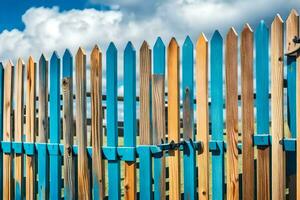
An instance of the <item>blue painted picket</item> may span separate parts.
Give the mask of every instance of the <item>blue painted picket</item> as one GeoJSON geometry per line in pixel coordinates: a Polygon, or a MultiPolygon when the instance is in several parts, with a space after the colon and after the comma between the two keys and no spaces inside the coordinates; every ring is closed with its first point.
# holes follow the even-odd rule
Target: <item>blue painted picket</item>
{"type": "Polygon", "coordinates": [[[211,106],[210,111],[211,115],[211,127],[212,137],[210,142],[214,142],[219,145],[218,150],[212,151],[212,190],[217,192],[212,192],[212,199],[217,200],[224,198],[224,159],[223,136],[223,75],[223,41],[222,37],[218,31],[215,31],[211,40],[210,56],[211,76],[211,106]]]}
{"type": "MultiPolygon", "coordinates": [[[[1,62],[0,63],[0,139],[2,142],[3,138],[3,108],[4,94],[3,96],[4,90],[4,71],[3,66],[1,62]]],[[[3,155],[4,154],[0,153],[0,188],[3,188],[3,155]]],[[[0,189],[0,197],[4,196],[3,195],[3,191],[4,190],[0,189]]]]}
{"type": "Polygon", "coordinates": [[[50,157],[50,192],[49,199],[61,199],[61,157],[59,154],[59,148],[58,144],[60,143],[61,134],[60,109],[60,92],[61,84],[60,73],[61,75],[60,59],[56,52],[54,52],[51,57],[50,64],[50,122],[50,143],[48,146],[50,157]]]}
{"type": "MultiPolygon", "coordinates": [[[[193,44],[189,36],[187,36],[184,42],[182,50],[182,88],[183,98],[182,96],[183,102],[183,135],[185,140],[187,141],[190,139],[195,140],[194,123],[194,55],[193,53],[194,49],[193,44]]],[[[196,167],[195,152],[194,145],[188,142],[188,146],[184,150],[184,199],[188,199],[192,200],[196,199],[196,170],[195,165],[196,167]]]]}
{"type": "MultiPolygon", "coordinates": [[[[38,189],[39,199],[42,200],[48,197],[49,188],[48,179],[49,181],[49,176],[48,155],[47,148],[46,144],[40,144],[38,147],[38,189]]],[[[39,61],[39,74],[42,76],[38,78],[41,80],[42,79],[48,80],[46,76],[48,76],[47,70],[48,65],[45,57],[42,53],[42,55],[39,61]]],[[[49,85],[47,84],[46,84],[47,86],[49,85]]]]}
{"type": "MultiPolygon", "coordinates": [[[[154,54],[153,61],[154,61],[153,68],[153,75],[155,75],[164,80],[165,72],[165,46],[161,38],[159,36],[156,41],[153,50],[154,54]]],[[[154,158],[154,199],[156,200],[160,200],[163,194],[161,194],[161,189],[166,187],[162,184],[161,180],[164,179],[163,175],[162,170],[166,170],[162,168],[164,162],[163,159],[165,159],[158,156],[154,158]]],[[[154,144],[156,143],[157,144],[160,139],[165,139],[163,138],[153,138],[154,144]]],[[[158,137],[158,133],[154,133],[153,137],[158,137]]],[[[164,130],[156,130],[161,132],[164,130]]],[[[153,109],[155,109],[154,106],[153,109]]],[[[153,96],[155,95],[154,93],[153,96]]]]}
{"type": "MultiPolygon", "coordinates": [[[[106,88],[107,97],[107,146],[111,148],[115,152],[118,145],[118,134],[117,119],[118,115],[117,104],[117,50],[114,44],[110,43],[106,53],[106,81],[107,89],[106,88]]],[[[120,164],[119,160],[108,160],[108,193],[109,199],[115,200],[116,199],[120,199],[120,164]]]]}

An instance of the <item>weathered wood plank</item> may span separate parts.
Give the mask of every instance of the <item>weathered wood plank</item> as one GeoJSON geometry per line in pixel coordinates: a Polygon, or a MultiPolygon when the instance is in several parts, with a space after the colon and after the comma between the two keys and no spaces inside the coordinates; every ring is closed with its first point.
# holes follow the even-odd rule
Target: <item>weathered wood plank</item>
{"type": "MultiPolygon", "coordinates": [[[[269,71],[269,31],[264,22],[262,20],[259,26],[255,33],[256,59],[256,118],[257,134],[269,134],[269,71]]],[[[257,150],[257,200],[270,200],[270,147],[258,147],[257,150]]]]}
{"type": "MultiPolygon", "coordinates": [[[[125,49],[124,54],[124,105],[126,105],[124,108],[124,116],[126,116],[124,119],[124,147],[135,147],[136,145],[136,86],[136,53],[134,48],[131,42],[128,42],[125,49]]],[[[136,199],[136,166],[135,162],[125,162],[125,168],[124,189],[125,187],[124,193],[125,199],[130,200],[136,199]]]]}
{"type": "Polygon", "coordinates": [[[196,46],[196,68],[195,66],[196,72],[196,98],[197,106],[196,104],[197,127],[197,133],[196,137],[197,141],[203,141],[203,151],[197,155],[198,165],[198,197],[200,200],[203,199],[209,200],[209,151],[208,147],[209,137],[209,126],[208,103],[208,42],[203,32],[198,39],[196,46]]]}
{"type": "MultiPolygon", "coordinates": [[[[162,41],[160,37],[159,37],[156,42],[154,46],[154,65],[152,77],[152,102],[153,114],[152,118],[153,126],[153,144],[160,144],[161,140],[165,141],[166,133],[165,108],[165,50],[165,46],[162,41]]],[[[165,159],[162,152],[161,155],[154,158],[154,199],[157,200],[161,199],[164,200],[166,197],[165,190],[166,192],[165,172],[166,174],[165,167],[165,159]]]]}
{"type": "Polygon", "coordinates": [[[238,36],[234,28],[231,28],[227,34],[226,41],[225,55],[226,87],[226,123],[227,145],[227,200],[239,200],[239,188],[238,165],[238,150],[237,146],[238,142],[238,85],[238,67],[237,63],[238,61],[237,57],[238,43],[238,36]]]}
{"type": "MultiPolygon", "coordinates": [[[[300,144],[300,105],[300,55],[298,52],[297,63],[297,70],[296,95],[297,99],[296,110],[297,113],[296,116],[297,124],[296,122],[297,128],[297,136],[296,143],[299,144],[300,144]]],[[[300,182],[300,145],[296,145],[296,184],[296,199],[300,199],[300,192],[299,188],[300,182]]]]}
{"type": "Polygon", "coordinates": [[[64,158],[64,195],[65,199],[75,199],[75,158],[73,157],[73,153],[72,149],[73,147],[74,127],[73,120],[74,122],[73,113],[73,58],[68,48],[63,55],[63,79],[62,83],[63,97],[63,127],[64,149],[64,153],[65,151],[64,158]]]}
{"type": "Polygon", "coordinates": [[[246,24],[243,29],[241,36],[241,70],[242,104],[242,133],[243,152],[242,156],[243,172],[244,172],[242,176],[243,185],[242,189],[243,189],[242,195],[243,199],[248,200],[246,199],[253,200],[255,196],[254,191],[254,148],[253,144],[254,124],[254,119],[253,96],[253,32],[249,24],[246,24]]]}
{"type": "MultiPolygon", "coordinates": [[[[38,118],[39,142],[42,143],[47,143],[48,139],[48,62],[45,57],[46,56],[42,55],[39,61],[39,90],[38,94],[39,100],[38,118]]],[[[48,175],[49,173],[48,168],[49,170],[48,161],[48,156],[47,149],[43,147],[38,149],[38,187],[39,199],[47,199],[48,197],[48,186],[49,188],[48,179],[49,181],[48,175]]]]}
{"type": "MultiPolygon", "coordinates": [[[[296,75],[296,57],[292,57],[288,56],[287,59],[287,107],[289,131],[284,136],[289,137],[296,138],[296,75]]],[[[286,44],[287,52],[293,51],[297,46],[293,41],[294,37],[299,35],[299,16],[297,12],[293,9],[290,13],[286,21],[286,44]]],[[[289,196],[288,194],[289,199],[296,199],[296,175],[295,177],[296,171],[296,152],[286,152],[286,162],[289,163],[286,167],[287,183],[287,187],[289,190],[289,196]]]]}
{"type": "Polygon", "coordinates": [[[78,138],[78,199],[91,199],[90,188],[90,182],[89,174],[88,161],[86,149],[87,145],[87,138],[86,133],[87,133],[86,110],[86,56],[85,51],[81,48],[79,48],[76,57],[76,134],[78,138]]]}
{"type": "MultiPolygon", "coordinates": [[[[30,56],[28,61],[27,68],[26,94],[26,142],[35,142],[36,130],[35,122],[36,122],[35,112],[36,104],[35,100],[36,96],[36,66],[32,57],[30,56]]],[[[26,199],[34,199],[36,198],[35,185],[36,178],[35,165],[35,156],[33,155],[26,155],[26,199]]]]}
{"type": "Polygon", "coordinates": [[[283,106],[283,43],[283,22],[280,16],[278,14],[272,23],[271,28],[271,86],[271,117],[272,125],[271,123],[272,143],[272,199],[285,199],[285,154],[281,145],[279,142],[284,136],[284,129],[283,106]]]}
{"type": "MultiPolygon", "coordinates": [[[[176,143],[180,141],[180,131],[179,122],[180,118],[179,111],[179,104],[180,104],[179,100],[180,96],[179,87],[179,80],[180,74],[179,67],[179,47],[175,38],[172,38],[169,44],[168,49],[168,137],[169,141],[173,141],[176,143]]],[[[168,159],[169,165],[169,199],[180,199],[181,192],[180,191],[180,154],[179,150],[170,150],[168,159]]]]}
{"type": "MultiPolygon", "coordinates": [[[[24,84],[24,71],[25,65],[22,59],[18,59],[18,61],[16,71],[15,93],[15,120],[14,127],[15,125],[14,136],[14,140],[17,142],[21,142],[23,141],[22,136],[23,136],[24,116],[24,84]]],[[[15,154],[15,156],[14,161],[15,161],[14,165],[15,189],[15,199],[22,199],[24,194],[23,173],[23,158],[22,154],[15,154]]]]}
{"type": "MultiPolygon", "coordinates": [[[[210,89],[211,91],[211,105],[210,109],[211,129],[211,139],[217,141],[223,142],[224,121],[223,116],[223,102],[224,104],[223,95],[223,48],[223,39],[219,31],[215,31],[212,37],[210,44],[210,71],[211,77],[210,81],[211,85],[210,89]]],[[[217,192],[212,192],[212,199],[216,200],[220,200],[224,199],[225,183],[225,175],[224,153],[224,149],[221,148],[216,151],[212,153],[212,191],[219,191],[217,192]]]]}
{"type": "MultiPolygon", "coordinates": [[[[152,65],[151,58],[151,51],[147,42],[144,41],[140,49],[140,124],[139,129],[140,141],[140,145],[148,145],[152,144],[152,140],[151,133],[152,131],[151,120],[151,63],[152,65]]],[[[153,199],[152,190],[152,160],[150,150],[150,148],[145,147],[139,155],[140,163],[139,162],[140,174],[140,199],[149,200],[153,199]]]]}
{"type": "MultiPolygon", "coordinates": [[[[13,97],[13,73],[14,67],[10,60],[8,61],[4,69],[4,99],[3,128],[3,141],[12,141],[13,135],[12,131],[13,129],[12,115],[13,97]]],[[[7,199],[8,200],[13,199],[13,193],[12,189],[13,184],[12,167],[12,155],[8,154],[4,154],[3,157],[3,199],[7,199]]]]}
{"type": "Polygon", "coordinates": [[[91,116],[92,124],[91,122],[92,144],[93,151],[92,158],[93,184],[93,199],[104,199],[105,195],[105,176],[104,178],[105,168],[104,161],[102,158],[101,150],[103,143],[103,132],[102,99],[101,97],[102,93],[102,53],[98,46],[95,46],[91,54],[91,116]]]}

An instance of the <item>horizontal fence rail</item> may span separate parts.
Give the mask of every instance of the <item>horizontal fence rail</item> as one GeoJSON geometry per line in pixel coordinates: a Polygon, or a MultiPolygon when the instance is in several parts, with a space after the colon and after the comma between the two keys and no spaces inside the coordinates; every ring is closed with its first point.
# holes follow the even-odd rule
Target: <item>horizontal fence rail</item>
{"type": "Polygon", "coordinates": [[[166,45],[159,36],[152,47],[145,40],[138,51],[132,43],[128,42],[122,54],[123,61],[118,64],[120,53],[112,41],[104,54],[99,46],[94,46],[89,57],[81,46],[74,57],[68,49],[61,58],[55,51],[49,60],[43,54],[37,62],[31,55],[25,63],[20,57],[15,65],[10,61],[0,65],[0,138],[0,189],[2,199],[75,199],[201,199],[300,199],[300,192],[296,185],[300,180],[299,138],[296,133],[300,130],[299,112],[300,62],[299,15],[293,9],[285,22],[277,14],[269,28],[263,21],[254,29],[247,23],[239,35],[232,26],[224,38],[217,30],[209,40],[202,32],[195,44],[188,35],[182,45],[174,38],[166,45]],[[118,84],[118,71],[122,65],[124,72],[123,84],[118,84]],[[119,87],[124,87],[124,96],[118,96],[119,87]],[[106,95],[103,94],[103,81],[106,76],[106,95]]]}

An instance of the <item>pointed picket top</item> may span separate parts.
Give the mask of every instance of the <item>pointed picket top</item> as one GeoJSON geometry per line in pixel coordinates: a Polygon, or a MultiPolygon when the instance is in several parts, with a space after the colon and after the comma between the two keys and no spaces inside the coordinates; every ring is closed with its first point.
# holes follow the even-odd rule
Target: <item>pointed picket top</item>
{"type": "Polygon", "coordinates": [[[294,9],[293,8],[288,16],[286,21],[292,20],[298,17],[299,17],[299,16],[298,12],[294,9]]]}
{"type": "Polygon", "coordinates": [[[44,54],[43,53],[40,57],[39,62],[45,63],[47,60],[44,54]]]}
{"type": "Polygon", "coordinates": [[[126,53],[127,52],[131,52],[135,51],[135,49],[131,41],[129,41],[126,46],[124,52],[126,53]]]}
{"type": "Polygon", "coordinates": [[[211,40],[223,40],[222,36],[218,30],[215,30],[214,32],[211,40]]]}
{"type": "Polygon", "coordinates": [[[154,48],[154,60],[153,73],[156,74],[164,75],[165,73],[165,46],[161,38],[162,37],[158,37],[155,43],[154,48]]]}
{"type": "Polygon", "coordinates": [[[112,42],[111,41],[107,49],[107,54],[117,53],[117,49],[114,43],[112,42]]]}
{"type": "Polygon", "coordinates": [[[249,24],[247,22],[244,26],[243,31],[242,29],[242,34],[251,33],[253,33],[253,31],[249,24]]]}
{"type": "Polygon", "coordinates": [[[278,25],[279,23],[279,25],[283,24],[283,21],[280,15],[278,14],[277,13],[271,25],[273,28],[274,25],[278,25]]]}
{"type": "Polygon", "coordinates": [[[197,47],[207,43],[208,41],[204,33],[201,33],[197,41],[196,45],[197,47]]]}
{"type": "Polygon", "coordinates": [[[52,55],[50,60],[52,60],[49,62],[53,62],[54,60],[58,60],[59,58],[58,54],[55,50],[52,55]]]}
{"type": "Polygon", "coordinates": [[[25,63],[22,58],[18,58],[18,62],[17,60],[18,66],[21,66],[25,64],[25,63]]]}
{"type": "Polygon", "coordinates": [[[99,45],[95,45],[91,53],[91,56],[98,56],[99,53],[101,53],[101,51],[99,47],[97,46],[99,45]]]}
{"type": "Polygon", "coordinates": [[[85,50],[81,47],[79,47],[77,52],[76,55],[77,56],[82,56],[86,55],[86,54],[85,50]]]}
{"type": "Polygon", "coordinates": [[[261,31],[268,30],[268,29],[267,25],[266,25],[264,20],[261,20],[258,27],[255,32],[257,33],[261,31]]]}
{"type": "Polygon", "coordinates": [[[13,64],[11,60],[8,60],[5,66],[5,68],[13,67],[13,64]]]}
{"type": "Polygon", "coordinates": [[[72,77],[73,67],[73,57],[69,49],[66,49],[63,55],[63,77],[72,77]]]}
{"type": "Polygon", "coordinates": [[[184,47],[188,48],[193,47],[193,43],[190,37],[191,36],[186,36],[186,37],[183,44],[183,48],[186,48],[184,47]]]}
{"type": "Polygon", "coordinates": [[[175,38],[176,37],[172,37],[169,43],[169,44],[168,48],[178,48],[179,47],[177,42],[175,38]]]}
{"type": "Polygon", "coordinates": [[[237,32],[236,31],[234,28],[235,27],[231,27],[227,33],[227,39],[232,38],[237,38],[238,36],[237,32]]]}
{"type": "Polygon", "coordinates": [[[149,44],[147,43],[148,42],[144,40],[140,48],[140,51],[144,50],[148,50],[149,48],[149,44]]]}
{"type": "Polygon", "coordinates": [[[29,56],[28,63],[28,65],[32,65],[33,67],[34,64],[34,60],[32,56],[29,56]]]}

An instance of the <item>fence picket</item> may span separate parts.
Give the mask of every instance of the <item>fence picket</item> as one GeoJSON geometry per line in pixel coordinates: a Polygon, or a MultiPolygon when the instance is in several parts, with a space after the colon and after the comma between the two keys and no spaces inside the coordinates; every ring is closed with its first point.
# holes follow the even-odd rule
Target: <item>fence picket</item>
{"type": "Polygon", "coordinates": [[[199,199],[209,199],[209,151],[208,147],[209,135],[209,127],[208,104],[208,42],[203,32],[198,39],[196,46],[196,101],[197,131],[196,139],[203,142],[203,149],[201,153],[197,155],[198,163],[198,195],[199,199]]]}
{"type": "MultiPolygon", "coordinates": [[[[38,131],[39,142],[46,144],[48,140],[48,62],[43,54],[39,61],[39,91],[38,95],[39,99],[38,107],[39,105],[38,114],[38,127],[39,133],[38,131]]],[[[49,188],[48,183],[49,178],[48,175],[48,156],[47,149],[45,145],[39,145],[38,148],[38,188],[39,200],[48,199],[48,192],[49,188]]]]}
{"type": "Polygon", "coordinates": [[[87,144],[87,139],[86,135],[87,131],[86,112],[86,55],[84,50],[80,47],[77,52],[76,57],[76,133],[78,140],[78,199],[91,199],[90,188],[90,183],[87,152],[86,150],[87,144]]]}
{"type": "MultiPolygon", "coordinates": [[[[269,31],[264,22],[262,20],[259,26],[255,33],[256,59],[256,119],[257,133],[258,135],[269,134],[269,31]]],[[[266,200],[270,200],[270,147],[266,146],[262,147],[257,147],[257,199],[266,200]]]]}
{"type": "Polygon", "coordinates": [[[243,199],[247,199],[252,200],[254,199],[254,148],[253,144],[254,122],[253,95],[253,32],[249,24],[246,24],[243,29],[241,36],[241,77],[242,99],[242,128],[243,136],[242,140],[243,146],[242,153],[243,171],[248,173],[243,173],[242,184],[242,195],[243,199]]]}
{"type": "MultiPolygon", "coordinates": [[[[287,59],[287,98],[288,122],[289,128],[288,137],[292,138],[296,138],[296,111],[295,113],[296,107],[296,56],[288,56],[287,59]]],[[[294,10],[292,10],[289,15],[286,21],[286,48],[288,52],[295,48],[296,44],[293,41],[294,37],[299,35],[299,17],[298,13],[294,10]]],[[[290,164],[287,167],[287,186],[289,189],[289,199],[296,199],[296,175],[295,177],[296,169],[296,152],[286,152],[286,162],[290,164]]]]}
{"type": "MultiPolygon", "coordinates": [[[[184,42],[182,49],[182,89],[183,95],[182,100],[183,98],[183,136],[186,141],[190,140],[195,140],[194,125],[194,101],[193,103],[194,97],[194,52],[193,54],[194,49],[193,44],[189,36],[187,36],[184,42]]],[[[188,199],[192,200],[196,199],[196,182],[195,175],[196,169],[195,150],[193,145],[189,141],[185,150],[184,148],[184,199],[188,199]]]]}
{"type": "Polygon", "coordinates": [[[63,59],[63,79],[62,83],[63,95],[63,127],[64,149],[64,199],[75,199],[75,159],[73,156],[73,139],[74,135],[73,114],[73,63],[73,57],[68,49],[64,52],[63,59]]]}
{"type": "Polygon", "coordinates": [[[61,127],[60,118],[60,79],[60,59],[56,52],[54,52],[51,57],[50,62],[50,120],[50,127],[49,125],[50,133],[50,142],[53,147],[49,149],[50,159],[50,196],[49,194],[50,199],[57,199],[61,198],[61,158],[58,153],[58,145],[60,142],[61,135],[60,134],[61,127]]]}
{"type": "MultiPolygon", "coordinates": [[[[26,94],[26,142],[30,143],[34,143],[35,141],[36,131],[35,126],[36,128],[35,120],[36,122],[35,114],[36,104],[35,106],[36,90],[36,65],[34,62],[33,58],[30,56],[28,61],[27,68],[26,94]]],[[[36,182],[35,155],[33,154],[31,155],[26,155],[26,199],[35,199],[36,197],[36,190],[35,186],[36,182]]]]}
{"type": "Polygon", "coordinates": [[[102,101],[102,97],[101,99],[102,93],[102,53],[98,46],[95,46],[91,54],[91,114],[92,122],[91,126],[92,134],[92,146],[93,150],[92,159],[93,165],[92,163],[93,181],[93,199],[104,199],[105,195],[105,179],[104,175],[105,169],[104,161],[102,159],[101,149],[103,144],[103,130],[102,101]]]}
{"type": "MultiPolygon", "coordinates": [[[[173,37],[170,42],[168,48],[168,117],[167,122],[168,120],[168,141],[173,141],[177,144],[180,140],[180,130],[179,122],[180,118],[179,111],[179,104],[180,104],[179,100],[180,96],[179,87],[179,79],[180,75],[179,66],[179,57],[180,57],[178,44],[175,38],[173,37]]],[[[180,154],[179,150],[169,150],[169,155],[168,159],[169,163],[169,199],[179,199],[181,194],[180,189],[180,154]]]]}
{"type": "MultiPolygon", "coordinates": [[[[152,102],[153,114],[152,118],[153,126],[153,144],[157,145],[163,141],[165,142],[166,131],[165,116],[165,55],[165,46],[163,42],[160,37],[158,37],[154,46],[154,56],[153,60],[154,62],[152,78],[152,102]]],[[[154,199],[157,200],[166,198],[165,189],[166,191],[166,184],[165,179],[166,175],[165,160],[163,151],[155,154],[154,157],[154,199]]]]}
{"type": "Polygon", "coordinates": [[[271,116],[272,124],[271,124],[272,142],[272,199],[285,199],[285,154],[281,145],[279,142],[284,136],[284,129],[283,122],[284,124],[283,113],[283,55],[283,22],[280,16],[278,14],[272,23],[271,28],[271,92],[271,116]]]}
{"type": "MultiPolygon", "coordinates": [[[[107,90],[106,88],[107,96],[107,147],[114,149],[118,146],[118,130],[117,123],[118,119],[117,110],[117,50],[114,44],[110,43],[106,53],[106,78],[107,78],[106,82],[107,90]]],[[[120,162],[117,160],[108,160],[108,193],[109,199],[121,199],[120,188],[120,162]]]]}
{"type": "MultiPolygon", "coordinates": [[[[15,111],[15,121],[14,125],[15,130],[14,141],[17,142],[22,142],[23,140],[22,135],[23,137],[24,115],[24,71],[25,65],[22,59],[18,59],[18,61],[16,71],[15,97],[15,106],[16,104],[15,111]]],[[[23,155],[18,153],[15,153],[14,164],[15,168],[14,166],[15,187],[14,196],[15,194],[15,199],[21,200],[24,196],[23,171],[23,155]]]]}
{"type": "MultiPolygon", "coordinates": [[[[300,144],[300,105],[300,56],[298,52],[297,63],[297,68],[296,89],[296,99],[297,97],[296,110],[297,114],[296,115],[297,129],[297,133],[296,144],[300,144]]],[[[297,164],[296,173],[296,189],[297,187],[296,194],[296,199],[300,199],[300,193],[299,189],[300,179],[300,145],[296,145],[296,166],[297,164]]]]}
{"type": "MultiPolygon", "coordinates": [[[[3,138],[3,132],[4,112],[4,77],[4,70],[2,62],[0,62],[0,139],[2,142],[3,138]]],[[[0,197],[3,197],[3,168],[3,153],[0,153],[0,197]]]]}
{"type": "Polygon", "coordinates": [[[212,199],[217,200],[222,200],[224,197],[224,159],[223,136],[223,131],[224,127],[223,122],[223,39],[219,32],[215,31],[212,37],[210,44],[210,52],[211,80],[211,101],[210,114],[212,126],[212,135],[211,137],[212,141],[217,142],[221,145],[219,149],[212,152],[212,191],[220,191],[218,192],[212,192],[212,199]]]}
{"type": "Polygon", "coordinates": [[[150,148],[146,146],[152,144],[151,130],[151,62],[151,51],[147,42],[144,41],[140,49],[140,126],[139,130],[140,140],[140,145],[146,145],[138,149],[140,162],[139,164],[140,174],[140,199],[149,200],[153,199],[152,190],[152,161],[150,148]]]}
{"type": "MultiPolygon", "coordinates": [[[[10,60],[8,61],[5,67],[4,72],[4,103],[3,124],[3,141],[11,142],[9,141],[11,141],[13,137],[12,128],[13,124],[12,119],[13,94],[13,75],[14,67],[10,60]]],[[[3,159],[4,172],[3,173],[3,199],[5,199],[9,200],[13,198],[13,193],[12,189],[13,184],[12,169],[12,155],[8,154],[4,154],[3,159]]]]}
{"type": "Polygon", "coordinates": [[[239,185],[238,162],[238,97],[238,67],[237,63],[238,61],[237,57],[238,45],[238,36],[234,28],[230,28],[226,38],[225,60],[226,82],[226,123],[227,145],[227,200],[235,200],[239,199],[239,185]]]}

